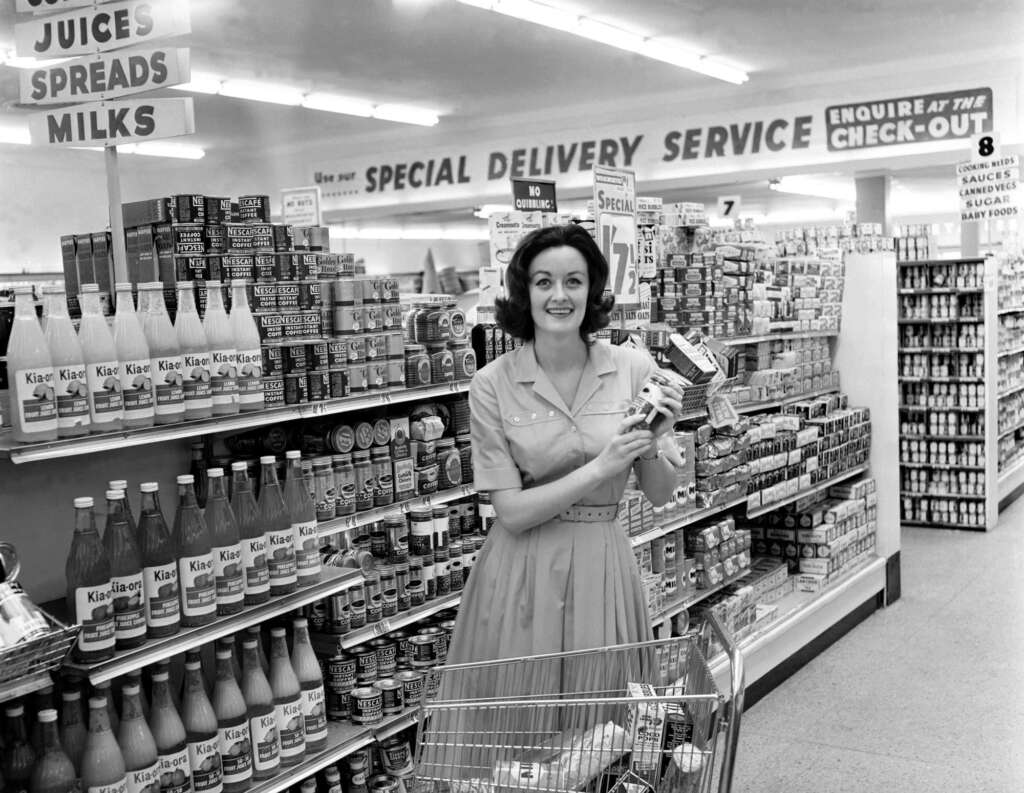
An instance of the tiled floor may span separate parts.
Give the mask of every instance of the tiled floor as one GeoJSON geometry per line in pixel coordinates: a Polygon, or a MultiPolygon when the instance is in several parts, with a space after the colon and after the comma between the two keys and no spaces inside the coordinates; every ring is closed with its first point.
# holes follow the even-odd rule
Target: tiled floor
{"type": "Polygon", "coordinates": [[[890,607],[876,613],[754,706],[744,717],[733,788],[736,793],[842,793],[846,791],[892,793],[997,793],[1024,790],[1024,497],[1002,512],[998,528],[989,534],[922,529],[902,530],[902,598],[890,607]]]}

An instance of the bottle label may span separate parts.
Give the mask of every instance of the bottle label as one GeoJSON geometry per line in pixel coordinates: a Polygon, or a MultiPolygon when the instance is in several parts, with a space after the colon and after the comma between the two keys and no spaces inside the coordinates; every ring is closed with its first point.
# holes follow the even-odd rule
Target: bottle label
{"type": "Polygon", "coordinates": [[[174,562],[163,565],[145,567],[143,571],[147,623],[150,628],[163,627],[178,623],[180,618],[178,572],[174,562]]]}
{"type": "Polygon", "coordinates": [[[111,587],[113,599],[115,630],[116,639],[122,640],[143,637],[146,633],[146,623],[144,610],[143,579],[142,572],[133,575],[111,578],[111,587]]]}
{"type": "Polygon", "coordinates": [[[160,793],[191,793],[191,773],[189,756],[185,748],[179,750],[166,755],[161,754],[158,759],[160,774],[160,793]]]}
{"type": "Polygon", "coordinates": [[[138,411],[148,415],[153,406],[153,394],[151,374],[151,361],[145,360],[120,361],[119,370],[122,396],[125,411],[138,411]]]}
{"type": "Polygon", "coordinates": [[[61,366],[55,367],[56,380],[56,405],[59,428],[70,428],[81,424],[83,420],[89,418],[88,397],[85,365],[76,365],[70,366],[61,366]]]}
{"type": "Polygon", "coordinates": [[[92,652],[109,650],[113,647],[115,638],[113,614],[113,598],[109,583],[91,587],[79,587],[75,589],[75,620],[83,626],[78,639],[80,649],[84,652],[92,652]]]}
{"type": "Polygon", "coordinates": [[[166,356],[152,359],[151,371],[155,387],[155,412],[159,415],[175,414],[180,413],[184,398],[182,366],[182,360],[180,356],[166,356]]]}
{"type": "Polygon", "coordinates": [[[240,547],[236,545],[213,548],[213,553],[216,596],[217,603],[222,605],[240,602],[244,599],[244,583],[243,579],[240,547]]]}
{"type": "Polygon", "coordinates": [[[127,772],[127,793],[160,793],[159,781],[160,777],[159,761],[156,761],[150,766],[143,769],[127,772]]]}
{"type": "Polygon", "coordinates": [[[93,413],[96,417],[109,417],[113,414],[119,414],[123,409],[123,401],[121,391],[121,382],[118,361],[115,360],[97,363],[86,363],[86,372],[88,389],[93,413]]]}
{"type": "Polygon", "coordinates": [[[289,758],[303,754],[305,749],[304,726],[304,719],[300,702],[301,698],[297,697],[290,702],[275,704],[275,712],[280,736],[281,750],[281,758],[289,758]]]}
{"type": "Polygon", "coordinates": [[[211,388],[214,404],[231,404],[237,401],[237,396],[239,391],[237,383],[236,352],[232,349],[211,350],[211,388]]]}
{"type": "Polygon", "coordinates": [[[127,793],[127,779],[123,777],[118,781],[113,783],[96,786],[90,786],[86,789],[87,793],[127,793]]]}
{"type": "Polygon", "coordinates": [[[290,527],[287,529],[267,532],[269,578],[272,585],[289,584],[295,582],[296,572],[296,564],[293,546],[293,533],[290,527]]]}
{"type": "Polygon", "coordinates": [[[269,590],[269,571],[267,565],[267,552],[266,539],[263,535],[259,537],[243,539],[240,544],[242,561],[245,571],[245,591],[250,594],[259,594],[269,590]]]}
{"type": "Polygon", "coordinates": [[[227,784],[241,783],[250,779],[252,775],[252,757],[250,741],[250,730],[247,721],[243,720],[240,724],[218,728],[218,738],[219,752],[222,760],[223,782],[227,784]]]}
{"type": "Polygon", "coordinates": [[[304,720],[305,736],[307,741],[313,742],[327,737],[327,726],[324,690],[322,684],[317,684],[302,691],[301,700],[301,706],[304,720]]]}
{"type": "Polygon", "coordinates": [[[263,400],[262,369],[262,354],[259,348],[251,350],[239,350],[236,355],[237,385],[241,404],[262,404],[263,400]]]}
{"type": "Polygon", "coordinates": [[[215,735],[212,739],[188,742],[188,753],[189,763],[192,770],[193,793],[208,793],[222,790],[223,781],[218,739],[215,735]]]}
{"type": "Polygon", "coordinates": [[[183,557],[178,561],[179,583],[182,593],[182,615],[187,616],[205,616],[216,610],[215,589],[212,555],[208,554],[203,556],[183,557]]]}
{"type": "Polygon", "coordinates": [[[209,352],[183,353],[182,358],[182,379],[185,401],[210,400],[212,395],[210,382],[211,378],[211,356],[209,352]]]}
{"type": "Polygon", "coordinates": [[[315,520],[292,524],[292,530],[295,552],[297,573],[300,578],[319,575],[321,567],[319,548],[318,524],[315,520]]]}
{"type": "Polygon", "coordinates": [[[253,717],[249,721],[253,754],[253,765],[255,770],[259,772],[275,769],[279,764],[280,747],[275,712],[253,717]]]}
{"type": "Polygon", "coordinates": [[[29,427],[37,431],[51,430],[57,426],[57,409],[54,390],[54,369],[49,367],[16,370],[14,377],[14,396],[22,426],[29,427]]]}

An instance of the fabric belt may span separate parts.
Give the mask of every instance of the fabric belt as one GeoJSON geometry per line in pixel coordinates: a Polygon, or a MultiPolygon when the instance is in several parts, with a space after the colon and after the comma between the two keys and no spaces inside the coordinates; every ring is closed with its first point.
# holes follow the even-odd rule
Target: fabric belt
{"type": "Polygon", "coordinates": [[[590,523],[610,521],[616,519],[619,508],[618,504],[611,505],[573,505],[558,515],[562,521],[590,523]]]}

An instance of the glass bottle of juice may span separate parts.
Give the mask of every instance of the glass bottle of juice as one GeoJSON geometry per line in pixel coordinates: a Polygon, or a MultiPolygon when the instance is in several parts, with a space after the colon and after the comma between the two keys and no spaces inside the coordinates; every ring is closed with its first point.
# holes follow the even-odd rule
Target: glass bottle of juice
{"type": "Polygon", "coordinates": [[[81,288],[80,300],[82,309],[82,316],[78,333],[86,369],[86,375],[91,424],[90,431],[94,433],[122,430],[124,416],[119,363],[114,340],[101,308],[98,285],[85,283],[81,288]]]}
{"type": "Polygon", "coordinates": [[[224,793],[236,793],[248,787],[252,779],[252,751],[249,725],[246,705],[232,667],[233,652],[230,648],[232,642],[228,638],[228,647],[218,645],[216,652],[216,677],[213,696],[213,705],[218,727],[218,742],[222,765],[224,793]]]}
{"type": "Polygon", "coordinates": [[[10,397],[10,418],[14,440],[23,443],[42,442],[56,440],[58,436],[58,415],[55,397],[55,372],[46,340],[36,315],[32,287],[15,287],[15,315],[8,342],[7,357],[10,397]]]}
{"type": "Polygon", "coordinates": [[[247,710],[250,731],[253,765],[253,779],[260,782],[276,775],[280,765],[280,744],[272,690],[260,664],[257,640],[247,637],[243,642],[241,687],[247,710]]]}
{"type": "Polygon", "coordinates": [[[54,368],[57,418],[58,422],[58,438],[75,437],[89,434],[90,419],[85,365],[78,336],[68,314],[65,290],[63,286],[44,287],[44,317],[46,325],[44,334],[54,368]]]}
{"type": "Polygon", "coordinates": [[[194,793],[221,793],[223,789],[222,769],[219,747],[217,718],[206,693],[199,652],[194,650],[186,653],[184,690],[182,705],[182,718],[185,728],[194,793]]]}
{"type": "Polygon", "coordinates": [[[93,685],[93,691],[92,698],[103,698],[106,704],[108,719],[108,723],[115,734],[118,730],[120,721],[115,705],[110,681],[104,681],[93,685]]]}
{"type": "Polygon", "coordinates": [[[281,766],[291,766],[301,761],[305,753],[305,730],[302,706],[302,694],[298,680],[291,665],[286,640],[286,632],[284,628],[271,628],[270,674],[270,683],[274,698],[275,712],[281,744],[281,766]]]}
{"type": "Polygon", "coordinates": [[[97,697],[89,699],[89,731],[82,760],[81,783],[83,793],[127,793],[127,786],[125,762],[110,725],[105,699],[97,697]]]}
{"type": "Polygon", "coordinates": [[[147,696],[145,692],[142,688],[142,674],[140,670],[135,670],[125,674],[123,678],[122,694],[124,690],[124,686],[135,685],[139,686],[139,696],[140,706],[142,710],[143,718],[148,722],[150,714],[150,710],[147,696]]]}
{"type": "Polygon", "coordinates": [[[150,352],[152,382],[154,387],[154,420],[157,425],[168,424],[183,421],[185,417],[181,350],[173,327],[168,316],[160,281],[139,284],[139,303],[143,330],[150,352]]]}
{"type": "Polygon", "coordinates": [[[132,285],[128,283],[116,283],[116,309],[113,327],[113,335],[119,366],[119,373],[123,403],[125,428],[138,428],[154,426],[153,391],[150,350],[137,315],[132,297],[132,285]]]}
{"type": "Polygon", "coordinates": [[[76,778],[80,775],[81,759],[87,736],[87,731],[83,718],[81,698],[81,692],[76,689],[65,689],[62,693],[62,704],[60,716],[60,740],[63,748],[73,764],[76,778]]]}
{"type": "Polygon", "coordinates": [[[329,765],[324,771],[324,783],[325,793],[342,793],[341,776],[336,765],[329,765]]]}
{"type": "Polygon", "coordinates": [[[6,786],[5,790],[14,793],[22,793],[29,789],[33,767],[36,761],[36,754],[29,742],[24,719],[24,706],[20,704],[5,707],[5,723],[2,774],[6,786]]]}
{"type": "Polygon", "coordinates": [[[236,344],[231,323],[223,305],[223,295],[220,281],[207,281],[205,285],[207,297],[206,311],[202,322],[210,348],[211,358],[211,387],[213,407],[213,415],[230,415],[239,413],[239,389],[237,379],[236,344]]]}
{"type": "Polygon", "coordinates": [[[178,570],[181,610],[181,626],[192,627],[208,624],[216,618],[216,600],[211,538],[202,513],[197,504],[194,491],[194,476],[186,474],[177,477],[179,502],[175,517],[172,539],[178,555],[178,570]]]}
{"type": "Polygon", "coordinates": [[[245,585],[244,603],[249,606],[267,602],[270,596],[266,538],[260,523],[256,501],[252,492],[251,484],[245,462],[234,462],[232,466],[232,491],[231,506],[238,525],[240,540],[242,564],[244,569],[245,585]]]}
{"type": "Polygon", "coordinates": [[[195,282],[183,281],[178,283],[177,290],[178,307],[174,326],[182,357],[182,379],[184,391],[186,420],[208,418],[212,416],[212,396],[210,380],[211,359],[209,344],[195,305],[194,290],[195,282]]]}
{"type": "Polygon", "coordinates": [[[291,522],[285,506],[277,476],[275,460],[274,456],[264,456],[260,458],[261,468],[261,478],[258,502],[259,520],[267,539],[268,564],[270,580],[270,595],[275,596],[295,592],[297,581],[295,555],[291,522]]]}
{"type": "Polygon", "coordinates": [[[231,280],[232,297],[230,319],[231,327],[236,347],[236,364],[240,411],[245,412],[260,410],[264,408],[264,391],[262,379],[262,353],[259,333],[249,306],[245,280],[240,279],[231,280]]]}
{"type": "Polygon", "coordinates": [[[287,465],[284,498],[292,530],[296,562],[297,582],[299,586],[319,582],[321,574],[320,546],[315,504],[311,498],[303,476],[300,451],[287,451],[286,455],[287,465]]]}
{"type": "Polygon", "coordinates": [[[75,658],[84,663],[92,663],[113,657],[115,643],[110,563],[96,528],[92,497],[79,497],[74,500],[75,512],[75,530],[65,569],[68,608],[74,622],[82,626],[74,652],[75,658]]]}
{"type": "Polygon", "coordinates": [[[135,520],[128,494],[128,484],[127,480],[119,479],[108,481],[108,490],[117,490],[125,492],[124,508],[126,518],[134,536],[138,539],[138,525],[135,520]]]}
{"type": "Polygon", "coordinates": [[[38,718],[38,714],[44,710],[55,709],[54,694],[53,685],[44,687],[33,694],[32,712],[36,713],[36,718],[32,724],[32,728],[30,732],[30,742],[38,757],[42,752],[43,723],[38,718]]]}
{"type": "Polygon", "coordinates": [[[42,744],[40,754],[31,777],[30,793],[72,793],[76,783],[76,776],[74,766],[60,743],[57,723],[58,717],[57,711],[53,709],[42,709],[37,716],[41,729],[42,744]]]}
{"type": "Polygon", "coordinates": [[[205,510],[206,523],[211,537],[214,568],[216,607],[219,617],[240,612],[244,605],[244,582],[238,529],[233,512],[227,498],[223,468],[210,468],[207,473],[209,485],[208,498],[205,510]]]}
{"type": "Polygon", "coordinates": [[[194,487],[197,503],[201,508],[205,508],[208,492],[207,471],[209,467],[206,458],[206,443],[202,439],[191,443],[191,455],[189,472],[194,478],[194,487]]]}
{"type": "MultiPolygon", "coordinates": [[[[125,763],[128,793],[152,793],[159,790],[159,781],[160,775],[158,755],[155,741],[145,717],[140,687],[138,683],[129,683],[122,687],[122,718],[118,733],[118,740],[125,763]]],[[[129,292],[127,300],[132,300],[129,292]]]]}
{"type": "Polygon", "coordinates": [[[251,638],[257,643],[257,654],[259,662],[265,676],[269,676],[269,661],[265,652],[262,639],[261,631],[259,626],[250,626],[245,629],[243,636],[243,640],[251,638]]]}
{"type": "MultiPolygon", "coordinates": [[[[232,674],[237,684],[241,679],[241,668],[236,651],[236,638],[231,636],[226,636],[217,640],[216,647],[216,651],[224,650],[229,653],[229,658],[232,670],[232,674]]],[[[216,711],[216,702],[214,702],[215,708],[216,711]]]]}
{"type": "Polygon", "coordinates": [[[140,484],[141,499],[138,535],[143,567],[143,576],[145,596],[145,613],[148,638],[168,637],[178,632],[180,625],[179,581],[176,550],[163,516],[159,501],[158,482],[145,482],[140,484]]]}
{"type": "Polygon", "coordinates": [[[320,666],[310,640],[307,619],[298,616],[293,622],[294,630],[291,663],[302,693],[301,703],[304,720],[306,747],[308,752],[319,752],[327,746],[327,728],[324,685],[320,666]]]}
{"type": "Polygon", "coordinates": [[[150,726],[157,748],[160,774],[160,793],[191,793],[192,789],[190,765],[186,742],[186,732],[172,699],[166,661],[155,665],[151,679],[152,685],[151,693],[152,699],[150,726]]]}
{"type": "Polygon", "coordinates": [[[107,520],[103,538],[103,544],[110,564],[115,632],[115,646],[118,651],[137,647],[145,642],[147,629],[145,614],[145,602],[142,561],[135,534],[127,519],[125,491],[121,490],[108,490],[106,494],[107,500],[107,520]]]}

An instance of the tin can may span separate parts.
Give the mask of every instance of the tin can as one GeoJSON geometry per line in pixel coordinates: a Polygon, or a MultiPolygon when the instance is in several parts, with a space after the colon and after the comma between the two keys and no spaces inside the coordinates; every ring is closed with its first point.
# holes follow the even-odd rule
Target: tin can
{"type": "Polygon", "coordinates": [[[285,393],[283,377],[279,375],[268,375],[263,377],[264,395],[264,406],[268,408],[281,406],[285,404],[285,393]]]}
{"type": "Polygon", "coordinates": [[[336,306],[351,306],[362,302],[362,292],[361,287],[357,288],[358,281],[353,277],[344,276],[334,279],[332,288],[333,298],[333,304],[336,306]],[[358,302],[357,299],[357,292],[358,290],[358,302]]]}
{"type": "Polygon", "coordinates": [[[323,401],[330,398],[330,376],[328,371],[310,371],[306,373],[307,385],[307,393],[308,401],[323,401]]]}
{"type": "Polygon", "coordinates": [[[328,373],[329,391],[331,398],[341,398],[348,397],[350,393],[347,367],[340,369],[330,369],[328,373]]]}
{"type": "Polygon", "coordinates": [[[440,670],[436,668],[425,670],[424,693],[426,700],[434,700],[439,690],[441,681],[441,674],[440,670]]]}
{"type": "Polygon", "coordinates": [[[367,784],[369,793],[402,793],[403,788],[399,779],[383,774],[374,776],[369,779],[367,784]]]}
{"type": "Polygon", "coordinates": [[[226,223],[224,225],[228,252],[250,252],[252,249],[252,228],[241,223],[226,223]]]}
{"type": "Polygon", "coordinates": [[[387,388],[388,384],[388,364],[385,360],[384,361],[369,362],[366,364],[367,380],[369,390],[383,390],[387,388]]]}
{"type": "Polygon", "coordinates": [[[239,217],[242,222],[255,223],[269,223],[271,211],[270,204],[270,198],[266,195],[249,195],[238,197],[238,209],[239,217]]]}
{"type": "Polygon", "coordinates": [[[382,692],[378,689],[370,686],[353,689],[350,693],[350,720],[356,724],[377,724],[383,719],[383,707],[382,692]]]}
{"type": "Polygon", "coordinates": [[[412,654],[411,663],[414,668],[420,668],[431,667],[437,664],[438,660],[436,654],[436,644],[435,637],[431,635],[422,634],[418,634],[410,637],[409,641],[412,654]]]}
{"type": "Polygon", "coordinates": [[[263,376],[284,374],[283,353],[283,348],[279,345],[270,345],[262,347],[261,351],[263,376]]]}
{"type": "Polygon", "coordinates": [[[322,293],[320,281],[300,281],[299,286],[298,302],[301,308],[308,310],[315,309],[319,310],[322,305],[322,293]]]}
{"type": "Polygon", "coordinates": [[[422,495],[437,492],[438,487],[439,467],[435,462],[435,464],[416,469],[416,479],[417,483],[416,492],[422,495]]]}
{"type": "Polygon", "coordinates": [[[252,310],[255,313],[268,312],[279,312],[278,293],[278,284],[274,282],[260,282],[253,285],[252,304],[252,310]]]}
{"type": "Polygon", "coordinates": [[[270,343],[279,342],[283,339],[284,333],[283,319],[281,313],[271,312],[273,313],[253,314],[260,337],[261,343],[270,343]]]}
{"type": "Polygon", "coordinates": [[[431,367],[431,379],[433,383],[449,382],[455,380],[454,356],[445,343],[427,343],[426,348],[431,367]]]}
{"type": "Polygon", "coordinates": [[[278,291],[278,303],[279,307],[282,312],[294,312],[300,309],[299,296],[299,287],[297,282],[293,281],[282,281],[277,283],[278,291]]]}
{"type": "Polygon", "coordinates": [[[319,260],[320,262],[320,254],[315,252],[300,252],[295,255],[293,263],[292,277],[296,280],[318,280],[320,273],[319,260]]]}
{"type": "Polygon", "coordinates": [[[403,697],[403,684],[392,678],[383,678],[373,682],[373,687],[377,688],[381,692],[382,698],[382,710],[385,715],[389,715],[401,712],[404,706],[403,697]]]}
{"type": "Polygon", "coordinates": [[[349,651],[356,661],[356,680],[358,684],[368,685],[378,678],[377,655],[376,649],[367,643],[353,648],[349,651]]]}
{"type": "Polygon", "coordinates": [[[276,282],[277,276],[275,262],[272,254],[257,252],[258,253],[240,254],[234,254],[229,256],[225,256],[225,263],[229,260],[236,260],[241,261],[243,258],[248,260],[252,269],[252,277],[259,281],[266,282],[276,282]]]}
{"type": "Polygon", "coordinates": [[[409,610],[411,606],[410,595],[408,591],[409,579],[409,574],[406,562],[396,566],[395,584],[397,592],[397,611],[404,612],[409,610]]]}
{"type": "Polygon", "coordinates": [[[380,330],[382,321],[381,316],[381,308],[377,305],[370,304],[363,307],[363,326],[365,331],[372,332],[380,330]]]}
{"type": "Polygon", "coordinates": [[[370,761],[368,749],[352,752],[346,760],[347,772],[348,771],[346,789],[349,793],[369,793],[368,780],[370,761]]]}
{"type": "Polygon", "coordinates": [[[342,336],[362,331],[362,311],[361,307],[349,305],[344,305],[340,306],[336,305],[334,309],[334,327],[336,336],[342,336]]]}
{"type": "MultiPolygon", "coordinates": [[[[221,261],[222,277],[224,281],[239,279],[250,281],[254,280],[256,276],[253,256],[244,254],[221,255],[221,261]]],[[[258,310],[255,304],[251,306],[253,311],[258,310]]]]}
{"type": "Polygon", "coordinates": [[[284,375],[284,400],[285,404],[292,405],[304,403],[309,401],[308,381],[305,373],[298,373],[284,375]]]}
{"type": "Polygon", "coordinates": [[[393,737],[382,742],[380,746],[382,765],[386,773],[393,776],[403,778],[412,776],[414,770],[412,753],[409,743],[396,737],[393,737]]]}
{"type": "Polygon", "coordinates": [[[332,340],[327,342],[326,341],[328,357],[328,368],[335,369],[343,367],[348,365],[348,346],[347,341],[332,340]]]}
{"type": "Polygon", "coordinates": [[[391,639],[382,637],[370,641],[367,646],[373,649],[376,654],[377,668],[377,677],[382,678],[390,677],[396,672],[398,645],[391,639]]]}
{"type": "Polygon", "coordinates": [[[423,694],[424,674],[415,670],[399,671],[394,678],[403,684],[403,699],[409,705],[415,704],[419,702],[423,694]]]}
{"type": "Polygon", "coordinates": [[[294,230],[291,225],[279,224],[274,224],[272,228],[275,251],[291,251],[294,247],[294,230]]]}
{"type": "Polygon", "coordinates": [[[282,332],[282,340],[286,342],[294,342],[304,340],[306,332],[303,315],[294,311],[281,314],[282,332]]]}
{"type": "Polygon", "coordinates": [[[386,303],[381,305],[380,318],[381,316],[381,329],[387,331],[401,329],[401,308],[399,303],[386,303]]]}
{"type": "Polygon", "coordinates": [[[356,512],[373,508],[373,492],[374,488],[373,469],[369,452],[365,450],[358,450],[353,453],[353,460],[355,487],[355,502],[356,512]]]}
{"type": "Polygon", "coordinates": [[[373,484],[373,506],[384,506],[394,502],[394,484],[391,458],[387,446],[377,446],[372,448],[371,457],[373,484]]]}
{"type": "Polygon", "coordinates": [[[443,664],[447,657],[448,641],[448,633],[443,629],[436,626],[432,626],[419,629],[417,635],[429,637],[434,644],[434,658],[438,664],[443,664]]]}
{"type": "Polygon", "coordinates": [[[349,608],[350,612],[350,624],[352,631],[363,627],[367,624],[366,609],[366,603],[364,598],[359,598],[350,600],[349,608]]]}
{"type": "Polygon", "coordinates": [[[295,254],[291,252],[256,254],[257,264],[257,270],[261,269],[261,261],[264,267],[270,266],[273,279],[279,281],[287,281],[294,280],[292,275],[293,267],[292,265],[295,254]]]}
{"type": "Polygon", "coordinates": [[[367,599],[366,612],[366,618],[367,624],[375,624],[381,621],[383,617],[383,602],[382,595],[378,593],[371,596],[367,599]]]}
{"type": "Polygon", "coordinates": [[[476,371],[476,356],[474,350],[469,346],[468,342],[450,342],[450,349],[453,359],[454,380],[458,381],[471,380],[476,371]]]}
{"type": "Polygon", "coordinates": [[[431,366],[430,359],[426,353],[426,349],[422,344],[405,345],[404,351],[405,359],[405,379],[408,387],[431,385],[431,366]]]}
{"type": "Polygon", "coordinates": [[[327,660],[325,671],[325,684],[328,689],[347,692],[356,687],[358,683],[357,674],[357,663],[355,657],[349,653],[339,650],[335,655],[327,660]]]}
{"type": "Polygon", "coordinates": [[[340,691],[335,691],[328,687],[325,687],[325,703],[327,718],[332,721],[347,721],[350,717],[350,690],[340,691]]]}
{"type": "Polygon", "coordinates": [[[404,362],[401,360],[389,360],[385,362],[387,374],[387,387],[390,389],[401,389],[405,387],[405,373],[404,362]]]}
{"type": "Polygon", "coordinates": [[[274,248],[274,239],[272,226],[268,223],[257,223],[252,225],[252,246],[254,250],[261,250],[272,251],[274,248]]]}
{"type": "Polygon", "coordinates": [[[326,371],[330,368],[330,358],[328,350],[328,343],[323,341],[308,343],[306,347],[307,370],[314,371],[326,371]]]}
{"type": "Polygon", "coordinates": [[[291,374],[304,373],[307,369],[306,346],[304,343],[288,343],[281,346],[283,360],[284,374],[288,375],[291,374]]]}
{"type": "Polygon", "coordinates": [[[347,357],[348,363],[366,363],[366,336],[363,334],[354,334],[346,338],[347,357]]]}
{"type": "Polygon", "coordinates": [[[327,599],[327,626],[330,633],[339,635],[346,633],[351,629],[351,622],[348,592],[330,595],[327,599]]]}
{"type": "Polygon", "coordinates": [[[349,390],[352,395],[366,392],[369,388],[369,383],[366,363],[362,364],[353,364],[348,367],[349,390]]]}
{"type": "Polygon", "coordinates": [[[378,333],[367,332],[363,337],[365,346],[365,357],[368,362],[373,362],[386,357],[386,337],[378,333]]]}

